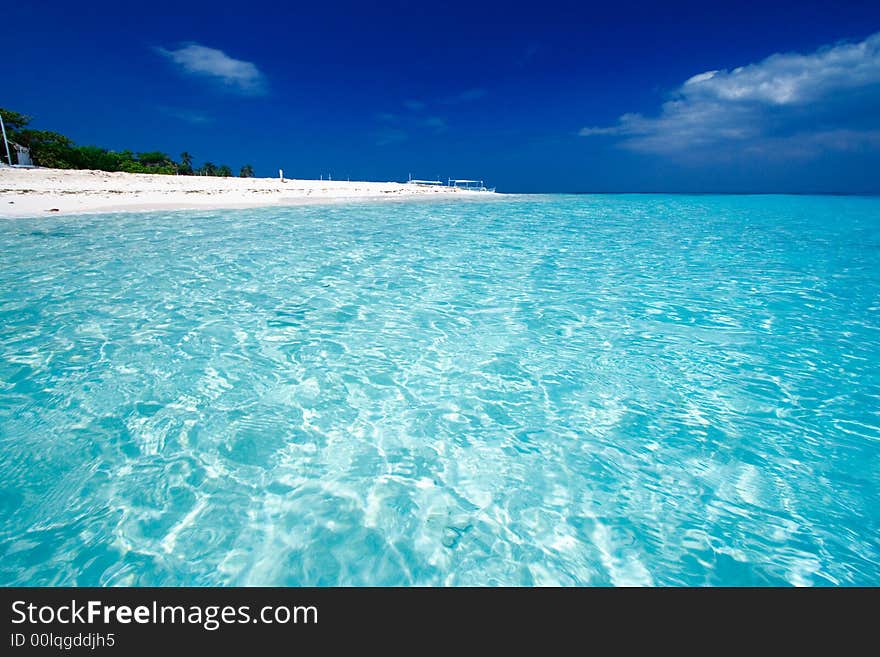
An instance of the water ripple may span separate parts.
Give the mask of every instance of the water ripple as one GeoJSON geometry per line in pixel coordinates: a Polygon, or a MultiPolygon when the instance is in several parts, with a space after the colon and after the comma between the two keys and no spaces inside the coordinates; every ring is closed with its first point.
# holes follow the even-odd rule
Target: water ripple
{"type": "Polygon", "coordinates": [[[522,197],[503,202],[393,204],[8,220],[0,225],[0,551],[0,583],[23,585],[560,585],[877,584],[880,579],[880,251],[880,200],[853,198],[620,196],[616,197],[522,197]]]}

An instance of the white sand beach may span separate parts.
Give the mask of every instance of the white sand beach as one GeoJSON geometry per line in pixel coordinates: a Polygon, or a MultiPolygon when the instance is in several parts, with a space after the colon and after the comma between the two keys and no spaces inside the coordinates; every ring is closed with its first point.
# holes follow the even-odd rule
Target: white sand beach
{"type": "Polygon", "coordinates": [[[363,199],[438,198],[483,197],[491,194],[438,186],[434,187],[390,182],[327,181],[268,178],[247,178],[135,174],[89,170],[24,169],[0,167],[0,217],[14,217],[80,213],[174,209],[231,208],[330,202],[363,199]]]}

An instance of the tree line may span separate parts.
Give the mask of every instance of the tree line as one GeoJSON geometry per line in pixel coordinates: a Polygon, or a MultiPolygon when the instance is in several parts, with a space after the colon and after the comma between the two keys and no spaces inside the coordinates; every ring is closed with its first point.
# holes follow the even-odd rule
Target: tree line
{"type": "MultiPolygon", "coordinates": [[[[193,168],[193,156],[184,150],[178,162],[161,151],[133,152],[129,150],[115,151],[95,146],[78,146],[70,138],[55,132],[29,128],[32,117],[13,111],[0,108],[8,140],[29,149],[34,164],[44,167],[66,169],[90,169],[115,172],[217,176],[229,177],[234,174],[228,165],[218,165],[208,162],[197,168],[193,168]]],[[[253,177],[255,172],[249,163],[240,168],[239,177],[253,177]]],[[[5,148],[2,152],[2,159],[7,160],[5,148]]],[[[12,150],[12,159],[15,164],[15,152],[12,150]]]]}

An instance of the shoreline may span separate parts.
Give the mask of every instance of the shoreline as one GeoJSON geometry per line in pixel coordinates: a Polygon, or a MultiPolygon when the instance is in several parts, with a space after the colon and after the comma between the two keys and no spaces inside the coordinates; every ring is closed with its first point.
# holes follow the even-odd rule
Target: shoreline
{"type": "Polygon", "coordinates": [[[289,206],[364,201],[496,198],[504,195],[487,192],[478,192],[446,187],[431,187],[392,182],[346,181],[188,176],[39,168],[24,169],[0,167],[0,218],[32,218],[46,216],[124,212],[144,212],[168,210],[207,210],[289,206]]]}

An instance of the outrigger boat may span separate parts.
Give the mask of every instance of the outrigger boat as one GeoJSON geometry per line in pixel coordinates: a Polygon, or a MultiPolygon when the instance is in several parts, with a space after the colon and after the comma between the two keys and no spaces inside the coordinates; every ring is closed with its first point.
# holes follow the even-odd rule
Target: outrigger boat
{"type": "Polygon", "coordinates": [[[449,186],[468,191],[487,192],[495,192],[495,187],[489,188],[486,187],[483,180],[461,179],[448,179],[447,185],[449,186]]]}

